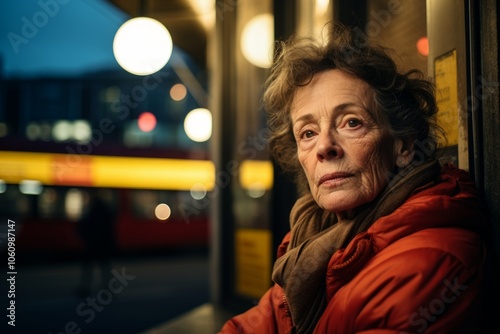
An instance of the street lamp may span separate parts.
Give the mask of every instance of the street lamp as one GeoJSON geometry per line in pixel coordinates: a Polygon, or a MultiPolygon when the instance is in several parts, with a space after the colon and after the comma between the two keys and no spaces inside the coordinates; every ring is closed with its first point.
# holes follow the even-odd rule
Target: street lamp
{"type": "Polygon", "coordinates": [[[136,17],[125,22],[116,32],[113,43],[113,49],[114,55],[118,63],[122,68],[131,73],[137,75],[148,75],[156,72],[163,68],[171,57],[173,46],[171,35],[164,25],[158,21],[148,17],[136,17]]]}

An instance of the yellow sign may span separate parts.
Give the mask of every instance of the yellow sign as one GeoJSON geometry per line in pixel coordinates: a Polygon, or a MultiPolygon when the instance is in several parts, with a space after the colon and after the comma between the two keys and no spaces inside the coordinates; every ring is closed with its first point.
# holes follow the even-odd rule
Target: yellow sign
{"type": "Polygon", "coordinates": [[[121,188],[132,188],[178,190],[189,190],[194,186],[204,186],[207,191],[213,190],[215,183],[215,167],[212,161],[204,160],[148,158],[67,154],[63,154],[28,152],[0,151],[0,179],[7,183],[16,184],[23,180],[36,180],[46,185],[85,186],[121,188]]]}
{"type": "Polygon", "coordinates": [[[271,231],[262,229],[237,229],[235,235],[236,267],[236,290],[239,294],[253,298],[259,298],[269,289],[271,282],[271,269],[272,255],[271,250],[272,244],[271,231]]]}
{"type": "Polygon", "coordinates": [[[245,160],[240,164],[240,178],[239,176],[240,183],[243,189],[255,189],[270,190],[273,185],[273,166],[271,161],[245,160]]]}
{"type": "Polygon", "coordinates": [[[438,117],[439,124],[445,131],[448,141],[448,146],[458,145],[458,90],[457,67],[457,60],[456,49],[446,54],[435,59],[434,70],[434,74],[437,93],[438,117]]]}

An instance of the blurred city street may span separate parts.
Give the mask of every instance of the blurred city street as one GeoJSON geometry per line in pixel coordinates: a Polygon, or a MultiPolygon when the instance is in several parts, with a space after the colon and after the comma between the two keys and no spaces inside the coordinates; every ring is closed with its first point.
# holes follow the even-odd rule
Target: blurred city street
{"type": "Polygon", "coordinates": [[[18,263],[15,285],[15,302],[16,308],[15,327],[8,326],[6,303],[8,288],[6,281],[6,270],[2,270],[2,306],[3,312],[1,333],[77,333],[86,334],[113,333],[132,334],[144,332],[209,301],[209,270],[208,253],[204,251],[190,251],[170,254],[131,256],[121,256],[112,260],[113,273],[106,287],[98,286],[96,270],[94,288],[85,295],[78,291],[81,269],[79,261],[70,261],[18,263]]]}

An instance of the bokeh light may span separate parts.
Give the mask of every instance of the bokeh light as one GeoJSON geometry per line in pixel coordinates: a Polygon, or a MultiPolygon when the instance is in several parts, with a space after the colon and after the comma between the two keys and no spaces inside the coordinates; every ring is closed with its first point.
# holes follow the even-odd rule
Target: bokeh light
{"type": "Polygon", "coordinates": [[[145,132],[149,132],[153,130],[156,126],[157,122],[156,117],[150,112],[144,112],[139,115],[138,122],[138,127],[141,131],[145,132]]]}
{"type": "Polygon", "coordinates": [[[72,137],[73,133],[73,125],[68,121],[64,120],[60,120],[60,121],[55,122],[54,126],[52,129],[52,135],[55,140],[60,141],[64,141],[68,140],[72,137]]]}
{"type": "Polygon", "coordinates": [[[184,129],[188,137],[192,140],[196,142],[202,142],[206,141],[211,137],[212,131],[212,117],[211,113],[208,109],[202,108],[198,108],[190,111],[187,115],[184,121],[184,129]]]}
{"type": "Polygon", "coordinates": [[[108,103],[111,103],[119,99],[121,92],[120,88],[116,86],[109,86],[111,87],[107,87],[104,92],[104,101],[108,103]]]}
{"type": "Polygon", "coordinates": [[[173,46],[171,35],[164,25],[158,21],[147,17],[136,17],[125,22],[117,31],[113,42],[113,51],[116,59],[120,66],[130,73],[138,75],[148,75],[156,72],[163,68],[171,57],[173,46]]]}
{"type": "Polygon", "coordinates": [[[83,210],[84,197],[82,191],[76,188],[72,188],[66,193],[65,200],[65,212],[67,217],[72,221],[76,221],[81,217],[83,210]]]}
{"type": "Polygon", "coordinates": [[[73,138],[79,142],[89,142],[91,138],[92,134],[92,130],[89,121],[85,120],[76,120],[73,124],[73,128],[74,132],[73,134],[73,138]]]}
{"type": "Polygon", "coordinates": [[[419,38],[416,44],[417,51],[423,56],[428,56],[429,54],[429,44],[428,39],[426,36],[419,38]]]}
{"type": "Polygon", "coordinates": [[[328,0],[316,0],[315,8],[315,12],[316,16],[322,16],[326,14],[327,12],[330,1],[328,0]]]}
{"type": "Polygon", "coordinates": [[[184,99],[187,95],[187,91],[186,87],[182,84],[178,83],[178,84],[173,85],[170,90],[170,97],[175,101],[180,101],[184,99]]]}
{"type": "Polygon", "coordinates": [[[274,16],[266,12],[266,14],[261,14],[253,18],[247,23],[243,29],[241,37],[241,51],[245,58],[252,64],[258,67],[265,68],[269,68],[272,64],[274,40],[274,16]]]}
{"type": "Polygon", "coordinates": [[[43,190],[43,186],[41,182],[37,180],[21,180],[19,183],[19,190],[22,194],[31,195],[37,195],[41,194],[43,190]]]}
{"type": "Polygon", "coordinates": [[[48,141],[52,138],[51,133],[52,135],[52,129],[51,125],[47,122],[43,121],[45,122],[41,122],[39,129],[40,129],[39,135],[39,139],[43,140],[44,141],[48,141]]]}
{"type": "Polygon", "coordinates": [[[5,137],[8,133],[8,127],[6,123],[0,122],[0,137],[5,137]]]}
{"type": "Polygon", "coordinates": [[[201,200],[202,199],[206,196],[207,192],[207,191],[206,187],[202,184],[201,183],[197,183],[193,185],[190,190],[190,193],[193,199],[197,200],[201,200]]]}
{"type": "Polygon", "coordinates": [[[155,209],[155,216],[160,220],[166,220],[170,217],[171,213],[171,209],[170,208],[167,204],[163,203],[161,203],[157,205],[155,209]]]}
{"type": "Polygon", "coordinates": [[[263,196],[266,192],[265,188],[262,185],[258,184],[254,184],[253,186],[247,189],[246,190],[247,193],[249,197],[254,198],[259,198],[263,196]]]}
{"type": "Polygon", "coordinates": [[[41,128],[38,124],[37,122],[29,122],[26,128],[26,134],[27,138],[31,140],[35,140],[38,139],[41,133],[41,128]]]}

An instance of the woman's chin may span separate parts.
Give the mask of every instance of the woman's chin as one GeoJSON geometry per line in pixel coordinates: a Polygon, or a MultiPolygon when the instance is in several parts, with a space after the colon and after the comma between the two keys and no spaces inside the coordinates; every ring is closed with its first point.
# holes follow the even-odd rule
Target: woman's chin
{"type": "Polygon", "coordinates": [[[338,192],[322,195],[321,195],[316,199],[320,207],[325,210],[338,214],[344,215],[343,213],[351,212],[356,211],[356,208],[368,202],[359,197],[359,192],[358,194],[349,194],[344,191],[336,191],[338,192]],[[353,195],[358,195],[354,197],[353,195]]]}

